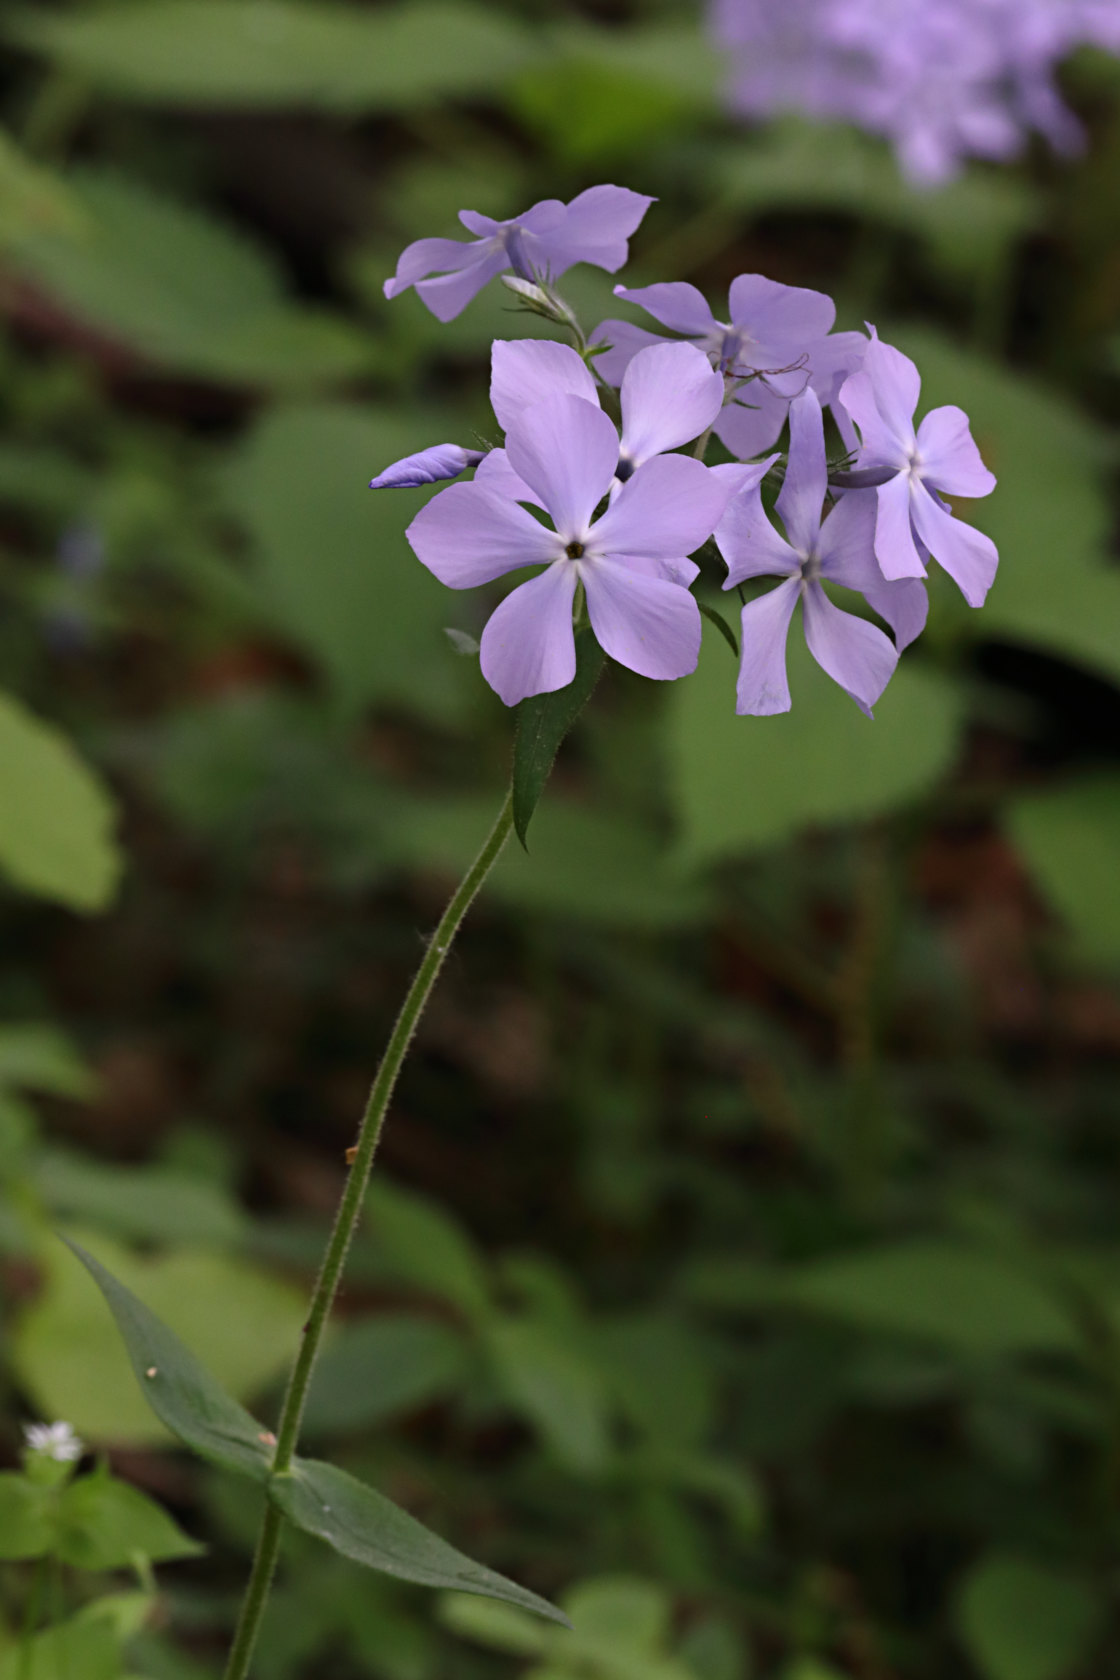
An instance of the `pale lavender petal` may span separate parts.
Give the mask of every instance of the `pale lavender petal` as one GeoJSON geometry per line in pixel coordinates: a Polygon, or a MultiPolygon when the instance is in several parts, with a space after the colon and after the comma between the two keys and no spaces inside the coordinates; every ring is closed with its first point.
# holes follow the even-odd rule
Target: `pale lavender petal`
{"type": "Polygon", "coordinates": [[[994,578],[998,563],[998,553],[991,539],[943,509],[925,486],[919,486],[912,499],[912,511],[917,532],[933,556],[955,581],[970,606],[981,607],[994,578]]]}
{"type": "Polygon", "coordinates": [[[811,383],[824,407],[832,403],[845,379],[861,368],[869,341],[867,336],[859,331],[845,331],[831,334],[810,346],[811,383]]]}
{"type": "Polygon", "coordinates": [[[877,515],[875,541],[875,553],[885,579],[892,580],[904,577],[925,577],[926,571],[915,545],[911,519],[911,482],[908,474],[903,472],[877,490],[877,515]]]}
{"type": "Polygon", "coordinates": [[[611,272],[617,271],[628,259],[628,239],[635,231],[654,199],[625,188],[604,184],[586,190],[569,202],[564,222],[555,232],[542,236],[551,273],[557,277],[575,262],[587,262],[611,272]]]}
{"type": "Polygon", "coordinates": [[[614,287],[615,295],[644,309],[672,331],[693,337],[705,336],[713,331],[717,325],[703,294],[693,285],[683,282],[655,283],[641,288],[614,287]]]}
{"type": "Polygon", "coordinates": [[[458,214],[459,221],[467,230],[479,238],[488,238],[500,233],[505,225],[504,223],[481,213],[470,210],[461,210],[458,214]]]}
{"type": "Polygon", "coordinates": [[[893,630],[897,650],[900,654],[924,630],[928,614],[928,596],[925,581],[915,578],[908,578],[887,582],[881,578],[861,590],[867,603],[893,630]]]}
{"type": "Polygon", "coordinates": [[[883,575],[875,553],[875,538],[878,504],[876,490],[847,491],[822,523],[816,549],[822,575],[831,581],[864,592],[883,583],[883,575]]]}
{"type": "Polygon", "coordinates": [[[871,339],[864,356],[862,370],[871,380],[877,407],[887,427],[900,442],[914,437],[913,416],[920,397],[921,382],[915,363],[898,350],[880,340],[874,327],[869,327],[871,339]]]}
{"type": "Polygon", "coordinates": [[[830,602],[819,584],[810,583],[803,592],[804,631],[809,650],[817,662],[853,699],[869,717],[872,705],[884,690],[898,662],[898,653],[888,636],[867,621],[844,612],[830,602]]]}
{"type": "Polygon", "coordinates": [[[508,430],[520,412],[534,403],[556,395],[573,395],[599,405],[595,380],[575,350],[566,345],[546,340],[496,341],[492,344],[490,396],[494,412],[503,430],[508,430]]]}
{"type": "Polygon", "coordinates": [[[523,229],[535,236],[541,236],[567,227],[570,207],[559,199],[548,199],[537,203],[526,212],[500,225],[508,229],[523,229]]]}
{"type": "Polygon", "coordinates": [[[469,467],[477,466],[483,458],[483,451],[467,450],[452,443],[433,446],[395,462],[369,482],[370,489],[413,487],[454,478],[469,467]]]}
{"type": "Polygon", "coordinates": [[[482,485],[493,493],[520,502],[527,502],[538,507],[544,507],[539,498],[510,467],[506,450],[498,448],[488,452],[478,466],[473,482],[482,485]]]}
{"type": "Polygon", "coordinates": [[[603,559],[581,566],[589,617],[597,639],[611,657],[640,675],[659,680],[674,680],[695,670],[699,656],[702,626],[698,605],[687,589],[658,577],[647,576],[623,564],[603,559]]]}
{"type": "Polygon", "coordinates": [[[996,484],[996,478],[984,464],[970,431],[968,416],[958,407],[949,405],[932,410],[922,421],[916,435],[923,477],[938,491],[968,498],[979,498],[990,494],[996,484]]]}
{"type": "Polygon", "coordinates": [[[519,567],[553,561],[559,550],[558,539],[515,501],[502,498],[477,483],[452,486],[436,495],[415,517],[405,534],[418,558],[442,582],[453,588],[469,588],[485,583],[519,567]]]}
{"type": "Polygon", "coordinates": [[[900,470],[908,466],[910,453],[908,436],[899,436],[884,420],[877,405],[875,389],[871,376],[864,368],[844,380],[833,409],[842,408],[859,429],[861,444],[859,463],[861,467],[890,466],[900,470]]]}
{"type": "Polygon", "coordinates": [[[577,578],[577,566],[560,559],[535,578],[516,587],[491,616],[481,636],[480,657],[483,676],[508,707],[529,696],[566,687],[574,678],[576,665],[572,611],[577,578]]]}
{"type": "Polygon", "coordinates": [[[835,304],[824,294],[810,289],[785,285],[758,274],[743,274],[732,280],[729,292],[729,305],[732,323],[749,329],[751,337],[761,344],[798,342],[806,344],[829,333],[835,319],[835,304]]]}
{"type": "Polygon", "coordinates": [[[703,434],[722,409],[724,380],[711,366],[703,352],[689,343],[659,344],[638,352],[626,370],[621,386],[622,436],[622,457],[637,466],[655,454],[680,447],[703,434]]]}
{"type": "Polygon", "coordinates": [[[737,714],[768,716],[791,710],[786,665],[786,643],[792,614],[800,593],[800,580],[791,579],[745,605],[741,613],[741,657],[737,688],[737,714]]]}
{"type": "Polygon", "coordinates": [[[585,538],[595,507],[608,492],[617,468],[619,441],[614,425],[598,406],[574,396],[559,396],[536,404],[521,412],[506,438],[506,452],[512,469],[540,498],[565,542],[585,538]]]}
{"type": "Polygon", "coordinates": [[[755,379],[740,387],[722,409],[714,425],[715,433],[733,454],[744,460],[758,455],[769,449],[778,437],[787,417],[789,404],[761,380],[755,379]]]}
{"type": "Polygon", "coordinates": [[[588,549],[600,555],[631,554],[673,560],[689,555],[713,533],[735,488],[731,482],[715,476],[695,458],[681,455],[654,456],[635,471],[590,533],[588,549]]]}
{"type": "Polygon", "coordinates": [[[436,318],[445,323],[456,317],[489,281],[510,266],[508,254],[500,249],[487,255],[484,250],[475,263],[461,272],[444,274],[438,278],[418,281],[416,287],[418,295],[436,318]]]}
{"type": "Polygon", "coordinates": [[[815,393],[810,388],[792,403],[790,409],[790,444],[786,475],[775,504],[792,547],[807,555],[816,546],[827,483],[827,467],[821,406],[815,393]]]}
{"type": "Polygon", "coordinates": [[[751,463],[722,463],[708,468],[709,473],[728,485],[731,496],[760,485],[772,465],[780,458],[778,454],[772,454],[761,462],[751,463]]]}
{"type": "Polygon", "coordinates": [[[664,343],[664,338],[634,324],[615,319],[605,319],[593,332],[589,341],[592,345],[607,344],[610,348],[595,356],[594,367],[602,379],[616,387],[620,386],[629,362],[642,349],[664,343]]]}
{"type": "Polygon", "coordinates": [[[395,275],[384,282],[383,291],[386,298],[392,299],[427,275],[447,271],[458,271],[479,261],[479,249],[476,243],[451,240],[444,238],[425,238],[412,242],[400,255],[395,275]]]}
{"type": "Polygon", "coordinates": [[[690,559],[666,559],[647,556],[612,554],[612,562],[648,577],[661,578],[687,589],[700,573],[700,567],[690,559]]]}
{"type": "Polygon", "coordinates": [[[773,527],[763,507],[760,488],[754,486],[733,497],[715,531],[716,543],[728,567],[729,574],[723,588],[730,588],[750,577],[777,575],[797,577],[800,573],[800,558],[773,527]]]}

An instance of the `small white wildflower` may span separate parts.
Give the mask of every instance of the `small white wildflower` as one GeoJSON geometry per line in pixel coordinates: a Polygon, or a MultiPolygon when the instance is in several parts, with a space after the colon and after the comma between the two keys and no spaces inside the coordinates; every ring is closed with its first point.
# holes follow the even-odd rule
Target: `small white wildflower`
{"type": "Polygon", "coordinates": [[[24,1426],[24,1434],[27,1446],[30,1451],[41,1454],[59,1463],[72,1463],[80,1459],[86,1447],[69,1423],[63,1421],[50,1424],[33,1424],[24,1426]]]}

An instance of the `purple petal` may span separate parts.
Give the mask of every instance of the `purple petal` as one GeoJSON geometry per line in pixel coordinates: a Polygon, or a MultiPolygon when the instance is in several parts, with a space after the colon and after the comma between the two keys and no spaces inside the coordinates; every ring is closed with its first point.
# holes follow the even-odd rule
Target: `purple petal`
{"type": "Polygon", "coordinates": [[[995,477],[984,464],[970,431],[968,416],[958,407],[950,405],[932,410],[922,421],[916,434],[923,476],[935,490],[969,498],[979,498],[990,494],[996,483],[995,477]]]}
{"type": "MultiPolygon", "coordinates": [[[[861,444],[859,466],[867,468],[883,465],[900,470],[908,467],[910,455],[909,435],[899,436],[884,420],[877,405],[874,385],[870,374],[863,368],[843,382],[833,412],[844,411],[859,429],[861,444]]],[[[850,435],[841,423],[841,430],[847,443],[850,435]]]]}
{"type": "Polygon", "coordinates": [[[828,334],[835,319],[835,304],[825,294],[809,289],[784,285],[757,274],[743,274],[732,280],[729,292],[729,306],[732,323],[748,328],[752,338],[759,344],[792,343],[804,344],[828,334]]]}
{"type": "Polygon", "coordinates": [[[543,573],[514,589],[491,616],[481,636],[480,657],[483,676],[508,707],[516,704],[528,696],[564,688],[574,679],[576,662],[571,610],[578,576],[576,566],[562,559],[547,567],[543,573]]]}
{"type": "Polygon", "coordinates": [[[715,330],[717,324],[705,299],[697,288],[685,282],[656,283],[642,288],[614,287],[615,295],[644,309],[671,330],[689,336],[705,336],[715,330]]]}
{"type": "Polygon", "coordinates": [[[703,434],[722,409],[724,380],[711,366],[703,352],[691,344],[679,343],[659,344],[637,352],[627,368],[621,385],[622,435],[622,456],[637,465],[657,454],[679,447],[703,434]]]}
{"type": "Polygon", "coordinates": [[[744,605],[741,614],[741,659],[737,687],[737,714],[767,716],[789,711],[791,705],[786,667],[786,642],[791,619],[801,588],[799,579],[790,579],[771,591],[744,605]]]}
{"type": "Polygon", "coordinates": [[[369,482],[370,489],[412,487],[454,478],[469,467],[476,466],[482,461],[484,452],[467,450],[452,444],[433,446],[395,462],[369,482]]]}
{"type": "Polygon", "coordinates": [[[647,577],[661,578],[688,590],[700,572],[700,566],[688,559],[663,559],[646,556],[614,555],[611,560],[647,577]]]}
{"type": "Polygon", "coordinates": [[[789,404],[758,378],[743,385],[723,408],[714,425],[714,431],[732,453],[742,459],[758,455],[770,448],[778,437],[787,417],[789,404]]]}
{"type": "Polygon", "coordinates": [[[587,262],[611,272],[617,271],[628,259],[628,239],[635,231],[654,199],[625,188],[604,184],[586,190],[569,202],[562,227],[543,239],[551,274],[558,276],[575,262],[587,262]]]}
{"type": "Polygon", "coordinates": [[[412,242],[400,255],[395,275],[384,282],[383,291],[386,298],[392,299],[429,274],[448,271],[458,271],[479,261],[478,244],[441,238],[425,238],[412,242]]]}
{"type": "Polygon", "coordinates": [[[891,628],[894,635],[896,648],[900,653],[923,632],[928,615],[928,595],[924,581],[915,577],[886,582],[880,578],[878,583],[870,584],[861,591],[867,603],[891,628]]]}
{"type": "Polygon", "coordinates": [[[791,545],[806,556],[816,547],[827,483],[827,467],[821,406],[815,393],[809,388],[790,405],[790,445],[786,474],[776,505],[791,545]]]}
{"type": "Polygon", "coordinates": [[[527,502],[539,508],[543,505],[533,491],[518,476],[510,465],[505,450],[498,448],[488,452],[478,466],[473,482],[481,485],[494,494],[520,502],[527,502]]]}
{"type": "Polygon", "coordinates": [[[599,555],[640,555],[673,561],[691,554],[713,533],[735,488],[729,481],[715,476],[696,459],[681,455],[662,455],[648,460],[627,480],[589,536],[589,546],[599,555]]]}
{"type": "Polygon", "coordinates": [[[571,394],[599,406],[595,380],[575,350],[566,345],[545,340],[497,341],[492,344],[490,398],[495,414],[504,431],[508,430],[522,410],[551,396],[571,394]]]}
{"type": "Polygon", "coordinates": [[[779,459],[779,455],[773,454],[760,462],[752,463],[723,463],[708,468],[709,473],[728,485],[730,497],[742,492],[760,485],[772,465],[779,459]]]}
{"type": "Polygon", "coordinates": [[[898,653],[888,637],[875,626],[836,607],[827,597],[819,584],[811,583],[805,589],[803,599],[804,630],[809,650],[818,663],[870,717],[870,707],[883,691],[898,661],[898,653]]]}
{"type": "Polygon", "coordinates": [[[616,387],[620,386],[629,362],[642,349],[664,343],[664,339],[653,333],[630,323],[615,319],[606,319],[593,331],[589,342],[593,345],[606,343],[611,347],[595,357],[594,365],[597,372],[607,383],[616,387]]]}
{"type": "Polygon", "coordinates": [[[855,490],[846,493],[822,522],[816,548],[822,575],[829,580],[862,592],[882,584],[883,575],[875,553],[875,536],[878,504],[875,490],[855,490]]]}
{"type": "Polygon", "coordinates": [[[574,396],[556,396],[522,411],[507,435],[506,452],[512,469],[540,498],[565,542],[585,538],[595,508],[609,489],[617,468],[619,440],[612,422],[596,405],[574,396]]]}
{"type": "Polygon", "coordinates": [[[582,566],[588,613],[597,639],[610,656],[636,673],[658,680],[674,680],[694,670],[698,662],[702,627],[698,606],[688,590],[664,579],[643,574],[625,565],[602,559],[582,566]]]}
{"type": "Polygon", "coordinates": [[[458,214],[459,221],[469,232],[482,239],[492,237],[500,233],[505,224],[481,213],[470,210],[461,210],[458,214]]]}
{"type": "Polygon", "coordinates": [[[912,499],[912,511],[917,532],[934,557],[955,581],[970,606],[981,607],[994,578],[998,563],[998,552],[990,538],[953,516],[940,506],[925,486],[919,486],[912,499]]]}
{"type": "Polygon", "coordinates": [[[439,493],[419,512],[405,533],[416,555],[440,581],[454,588],[472,588],[523,566],[550,562],[558,556],[558,539],[516,502],[500,497],[477,483],[453,486],[439,493]]]}
{"type": "Polygon", "coordinates": [[[727,590],[748,578],[773,575],[797,577],[800,573],[800,558],[773,527],[763,508],[760,489],[754,485],[733,497],[715,532],[716,543],[728,567],[728,577],[723,587],[727,590]]]}
{"type": "Polygon", "coordinates": [[[896,438],[907,441],[914,436],[913,417],[920,397],[921,381],[915,364],[900,351],[880,340],[874,327],[870,327],[871,339],[864,356],[862,370],[871,380],[876,404],[885,424],[896,438]]]}
{"type": "Polygon", "coordinates": [[[567,227],[569,208],[562,200],[548,199],[537,203],[527,211],[501,224],[502,229],[524,230],[535,236],[542,236],[567,227]]]}
{"type": "Polygon", "coordinates": [[[911,481],[908,473],[900,472],[897,476],[876,491],[877,507],[875,550],[884,578],[893,580],[904,577],[925,577],[926,571],[915,545],[911,519],[911,481]]]}
{"type": "Polygon", "coordinates": [[[417,293],[436,318],[445,323],[456,317],[489,281],[510,266],[508,254],[500,249],[490,254],[483,253],[475,263],[461,272],[445,274],[435,279],[421,280],[416,283],[417,293]]]}
{"type": "Polygon", "coordinates": [[[847,331],[830,334],[810,347],[811,383],[824,407],[831,404],[844,380],[861,368],[869,341],[863,333],[856,331],[847,331]]]}

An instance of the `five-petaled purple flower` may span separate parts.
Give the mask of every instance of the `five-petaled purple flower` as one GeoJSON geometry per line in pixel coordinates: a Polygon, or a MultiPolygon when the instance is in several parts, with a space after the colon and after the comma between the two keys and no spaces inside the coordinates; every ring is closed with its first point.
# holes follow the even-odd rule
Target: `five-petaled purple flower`
{"type": "Polygon", "coordinates": [[[924,628],[926,597],[920,581],[884,582],[873,553],[875,502],[870,492],[849,492],[822,522],[827,486],[827,469],[821,408],[815,393],[808,389],[790,405],[790,460],[776,504],[787,534],[784,540],[767,519],[758,486],[734,496],[716,532],[716,541],[730,569],[724,588],[732,588],[747,579],[777,574],[787,581],[742,606],[742,645],[736,704],[739,714],[770,715],[791,708],[784,651],[794,607],[801,600],[806,640],[813,657],[867,714],[892,675],[900,650],[924,628]],[[822,579],[859,591],[895,630],[898,648],[876,626],[833,605],[822,587],[822,579]]]}
{"type": "Polygon", "coordinates": [[[401,253],[395,276],[384,283],[384,295],[391,299],[413,285],[430,311],[444,323],[456,317],[489,280],[510,269],[525,280],[556,279],[577,262],[586,262],[615,273],[628,258],[628,241],[654,199],[623,188],[606,184],[585,190],[566,205],[558,200],[543,200],[520,216],[502,222],[470,210],[460,211],[459,221],[476,237],[471,243],[441,238],[423,238],[412,243],[401,253]]]}
{"type": "Polygon", "coordinates": [[[874,549],[885,578],[925,577],[924,559],[931,554],[956,581],[968,604],[981,607],[997,569],[998,553],[990,538],[953,516],[941,496],[986,497],[996,485],[995,477],[984,465],[970,432],[968,418],[958,406],[943,406],[929,412],[915,431],[913,417],[920,395],[920,377],[914,363],[894,347],[881,342],[871,326],[872,339],[860,370],[844,381],[838,400],[859,428],[862,444],[855,470],[880,476],[874,549]]]}
{"type": "Polygon", "coordinates": [[[506,447],[510,468],[552,518],[551,531],[519,503],[479,482],[452,486],[434,497],[408,527],[407,536],[418,557],[442,581],[455,589],[481,585],[527,565],[544,565],[544,572],[515,588],[490,617],[481,640],[482,673],[506,704],[569,685],[575,674],[573,608],[577,587],[582,584],[593,632],[609,656],[642,675],[670,681],[696,668],[701,636],[700,610],[686,587],[670,580],[676,567],[712,533],[726,506],[730,486],[694,458],[660,454],[636,469],[598,520],[594,513],[615,480],[620,444],[615,427],[597,405],[575,395],[560,395],[523,409],[508,429],[506,447]]]}
{"type": "MultiPolygon", "coordinates": [[[[831,333],[836,311],[832,299],[812,289],[784,285],[757,274],[742,274],[732,281],[729,293],[729,321],[719,321],[697,288],[684,282],[661,283],[639,288],[614,287],[616,295],[645,309],[666,328],[699,346],[726,381],[728,400],[714,427],[717,434],[733,454],[744,460],[771,447],[785,422],[790,401],[811,384],[823,402],[831,402],[842,380],[859,365],[867,343],[859,332],[831,333]]],[[[611,348],[596,359],[599,370],[611,383],[619,383],[632,358],[642,347],[660,342],[657,335],[630,323],[609,318],[595,330],[593,341],[610,343],[611,348]]]]}

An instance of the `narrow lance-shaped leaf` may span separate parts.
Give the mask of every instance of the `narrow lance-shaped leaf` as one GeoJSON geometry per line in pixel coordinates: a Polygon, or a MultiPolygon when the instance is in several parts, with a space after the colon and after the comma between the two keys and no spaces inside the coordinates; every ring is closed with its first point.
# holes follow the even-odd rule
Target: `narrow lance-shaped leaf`
{"type": "Polygon", "coordinates": [[[466,1557],[380,1494],[343,1471],[324,1462],[297,1458],[290,1473],[276,1475],[269,1484],[269,1497],[295,1526],[325,1541],[344,1556],[380,1572],[432,1588],[450,1589],[505,1601],[567,1626],[567,1617],[549,1602],[466,1557]]]}
{"type": "Polygon", "coordinates": [[[590,696],[601,672],[605,656],[590,627],[585,626],[576,633],[576,671],[573,681],[564,689],[527,698],[519,704],[515,739],[512,790],[514,826],[519,839],[527,851],[528,827],[552,768],[559,748],[590,696]]]}
{"type": "Polygon", "coordinates": [[[165,1324],[88,1252],[69,1239],[62,1238],[95,1280],[108,1304],[122,1336],[136,1377],[150,1405],[164,1425],[199,1456],[258,1482],[266,1481],[271,1472],[271,1435],[241,1405],[232,1398],[165,1324]]]}

